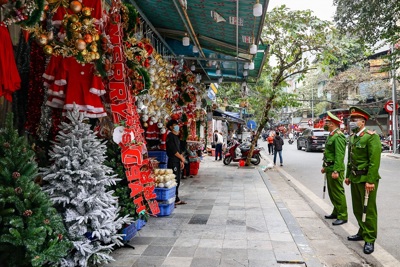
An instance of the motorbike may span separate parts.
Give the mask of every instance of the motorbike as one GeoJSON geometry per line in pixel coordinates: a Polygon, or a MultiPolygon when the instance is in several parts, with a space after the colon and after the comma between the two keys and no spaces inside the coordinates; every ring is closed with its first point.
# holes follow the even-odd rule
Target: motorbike
{"type": "Polygon", "coordinates": [[[294,140],[293,139],[289,139],[288,142],[290,145],[293,144],[294,140]]]}
{"type": "MultiPolygon", "coordinates": [[[[238,162],[241,160],[246,160],[251,146],[251,143],[247,142],[245,142],[241,144],[237,141],[233,140],[229,147],[227,152],[224,156],[224,160],[223,161],[224,165],[228,165],[232,162],[238,162]]],[[[254,165],[258,165],[261,161],[261,157],[260,150],[258,147],[253,150],[253,154],[251,159],[251,163],[254,165]]]]}

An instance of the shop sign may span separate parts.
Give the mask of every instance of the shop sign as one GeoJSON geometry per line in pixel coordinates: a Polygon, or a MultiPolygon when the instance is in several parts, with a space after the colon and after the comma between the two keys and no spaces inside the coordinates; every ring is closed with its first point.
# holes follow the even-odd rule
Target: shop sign
{"type": "Polygon", "coordinates": [[[216,98],[216,96],[213,90],[209,89],[207,93],[208,98],[211,100],[215,100],[216,98]]]}

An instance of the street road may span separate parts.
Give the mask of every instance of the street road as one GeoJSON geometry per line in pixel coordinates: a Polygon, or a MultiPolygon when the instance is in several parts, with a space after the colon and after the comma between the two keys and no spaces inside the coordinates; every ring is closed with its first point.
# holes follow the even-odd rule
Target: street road
{"type": "MultiPolygon", "coordinates": [[[[378,237],[377,241],[385,250],[391,254],[398,260],[400,260],[400,225],[399,221],[400,217],[400,158],[395,158],[391,157],[386,154],[382,154],[380,172],[381,178],[378,191],[377,201],[378,209],[378,237]]],[[[285,144],[283,148],[283,169],[295,178],[307,188],[322,199],[323,183],[323,176],[320,171],[322,164],[323,152],[306,152],[303,150],[297,150],[296,141],[291,145],[287,144],[289,140],[285,139],[285,144]]],[[[345,186],[349,216],[349,221],[356,226],[358,225],[353,215],[350,194],[350,187],[345,186]]],[[[258,144],[266,148],[265,152],[272,162],[273,156],[268,155],[267,143],[260,140],[258,144]]],[[[324,201],[331,206],[327,191],[324,201]]],[[[279,165],[279,158],[277,155],[277,165],[279,165]]],[[[345,162],[348,161],[346,156],[345,162]]]]}

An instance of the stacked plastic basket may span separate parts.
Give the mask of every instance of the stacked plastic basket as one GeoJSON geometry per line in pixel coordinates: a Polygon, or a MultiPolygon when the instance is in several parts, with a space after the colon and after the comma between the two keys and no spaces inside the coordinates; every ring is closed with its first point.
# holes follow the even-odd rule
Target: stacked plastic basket
{"type": "Polygon", "coordinates": [[[160,213],[156,215],[159,216],[167,216],[171,215],[171,214],[174,209],[175,198],[176,186],[169,188],[155,188],[155,192],[157,196],[156,199],[158,203],[160,209],[160,213]]]}

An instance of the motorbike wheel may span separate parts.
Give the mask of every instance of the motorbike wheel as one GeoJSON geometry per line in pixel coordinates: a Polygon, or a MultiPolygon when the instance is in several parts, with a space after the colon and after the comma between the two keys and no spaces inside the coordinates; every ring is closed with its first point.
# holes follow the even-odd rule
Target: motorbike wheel
{"type": "Polygon", "coordinates": [[[252,161],[250,162],[254,165],[259,165],[261,161],[260,157],[261,156],[257,154],[253,156],[253,159],[256,159],[256,161],[252,161]]]}
{"type": "Polygon", "coordinates": [[[225,157],[223,161],[224,165],[229,165],[231,163],[232,159],[229,155],[228,157],[225,157]]]}

